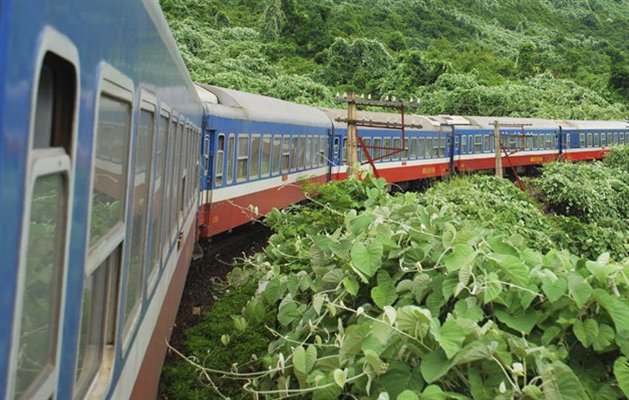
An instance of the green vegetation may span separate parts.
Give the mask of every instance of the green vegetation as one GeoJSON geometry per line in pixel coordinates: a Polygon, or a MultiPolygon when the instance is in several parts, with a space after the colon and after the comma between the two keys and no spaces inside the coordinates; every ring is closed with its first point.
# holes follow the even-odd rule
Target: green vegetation
{"type": "Polygon", "coordinates": [[[533,116],[554,118],[605,119],[626,117],[629,109],[629,2],[624,0],[557,1],[537,0],[523,2],[514,0],[394,0],[385,2],[378,0],[161,0],[161,4],[194,80],[310,104],[331,106],[334,92],[354,91],[373,95],[422,98],[421,114],[443,113],[506,116],[533,116]]]}
{"type": "Polygon", "coordinates": [[[629,148],[618,146],[604,163],[558,163],[545,166],[542,175],[526,183],[537,200],[507,181],[483,175],[451,178],[437,184],[425,193],[387,193],[384,181],[368,177],[310,189],[311,196],[320,195],[307,205],[270,213],[265,222],[275,231],[265,251],[250,258],[232,273],[230,290],[240,295],[227,295],[206,318],[206,322],[188,332],[188,353],[199,366],[195,368],[184,362],[171,370],[169,381],[180,399],[216,396],[208,376],[223,395],[239,398],[278,398],[293,397],[321,399],[354,398],[423,399],[622,399],[629,395],[629,268],[626,213],[629,148]],[[244,351],[255,344],[255,362],[242,365],[248,358],[244,351]],[[194,385],[197,397],[186,397],[180,382],[189,390],[194,385]],[[232,346],[236,334],[241,350],[232,346]]]}

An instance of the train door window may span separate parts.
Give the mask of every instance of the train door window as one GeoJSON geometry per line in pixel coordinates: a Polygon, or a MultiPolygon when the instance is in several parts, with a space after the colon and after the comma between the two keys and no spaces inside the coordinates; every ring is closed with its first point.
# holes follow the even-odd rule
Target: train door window
{"type": "MultiPolygon", "coordinates": [[[[203,176],[206,177],[208,176],[210,165],[209,166],[210,152],[210,138],[208,134],[204,134],[206,135],[203,138],[203,156],[202,154],[203,164],[202,166],[203,170],[203,176]]],[[[224,143],[224,139],[223,137],[223,141],[224,143]]]]}
{"type": "Polygon", "coordinates": [[[260,167],[260,159],[261,143],[261,139],[259,135],[252,135],[251,140],[250,166],[250,171],[249,175],[250,179],[256,179],[259,177],[260,167]]]}
{"type": "Polygon", "coordinates": [[[215,186],[220,187],[223,182],[223,178],[225,143],[225,133],[220,133],[217,138],[216,156],[215,175],[215,186]]]}
{"type": "Polygon", "coordinates": [[[235,144],[235,138],[234,134],[230,134],[228,139],[227,156],[227,171],[226,169],[227,177],[227,184],[232,183],[233,179],[234,160],[235,144]]]}
{"type": "Polygon", "coordinates": [[[89,247],[86,266],[82,300],[82,313],[79,337],[79,347],[76,380],[76,397],[83,397],[94,381],[100,391],[108,383],[116,340],[116,315],[122,258],[126,231],[125,222],[126,197],[128,191],[127,172],[129,168],[129,145],[131,134],[131,116],[133,95],[129,89],[132,85],[132,81],[107,67],[103,72],[114,76],[116,82],[105,79],[101,82],[101,93],[98,100],[97,126],[95,136],[89,225],[89,247]],[[97,307],[104,308],[94,312],[97,307]],[[111,154],[118,154],[115,158],[111,154]]]}
{"type": "Polygon", "coordinates": [[[305,163],[306,157],[305,159],[306,153],[306,137],[302,134],[299,139],[299,169],[304,169],[305,167],[305,163]]]}
{"type": "Polygon", "coordinates": [[[565,135],[564,146],[566,149],[570,149],[571,145],[571,137],[570,133],[566,133],[565,135]]]}
{"type": "Polygon", "coordinates": [[[262,148],[261,173],[263,177],[270,176],[271,158],[271,135],[264,135],[262,141],[262,148]]]}
{"type": "Polygon", "coordinates": [[[347,144],[347,138],[343,138],[342,149],[342,160],[344,164],[347,160],[348,153],[347,144]]]}
{"type": "Polygon", "coordinates": [[[184,121],[180,119],[177,131],[175,153],[175,173],[172,190],[171,219],[171,234],[170,239],[172,244],[176,240],[178,228],[179,228],[178,215],[180,208],[180,193],[181,187],[182,165],[182,151],[184,144],[184,121]]]}
{"type": "Polygon", "coordinates": [[[339,152],[339,144],[340,142],[338,137],[335,137],[333,143],[333,151],[334,157],[336,157],[340,155],[339,152]]]}
{"type": "Polygon", "coordinates": [[[579,146],[580,148],[584,148],[586,145],[586,137],[585,133],[580,133],[579,136],[579,146]]]}
{"type": "Polygon", "coordinates": [[[297,169],[298,161],[298,139],[297,135],[293,135],[291,138],[291,145],[290,164],[290,168],[291,172],[296,170],[297,169]]]}
{"type": "MultiPolygon", "coordinates": [[[[401,147],[401,138],[394,138],[393,143],[393,147],[397,148],[395,149],[400,149],[401,147]]],[[[395,160],[399,160],[400,158],[401,153],[396,153],[398,154],[393,155],[393,157],[395,160]]]]}
{"type": "Polygon", "coordinates": [[[275,175],[279,173],[281,169],[282,152],[282,140],[281,136],[277,135],[273,137],[272,168],[272,174],[275,175]]]}
{"type": "Polygon", "coordinates": [[[157,144],[156,167],[153,194],[153,199],[152,226],[150,244],[151,242],[150,270],[148,275],[151,276],[160,264],[160,252],[161,248],[160,244],[160,240],[162,228],[162,214],[164,209],[163,204],[166,171],[167,141],[168,137],[169,115],[162,104],[162,109],[157,132],[157,144]]]}
{"type": "Polygon", "coordinates": [[[126,296],[124,311],[124,323],[123,328],[125,341],[139,309],[142,295],[145,257],[148,215],[150,198],[152,154],[155,119],[155,98],[152,103],[143,101],[138,121],[135,144],[135,164],[133,169],[134,183],[132,205],[132,212],[130,220],[131,232],[129,247],[130,256],[125,288],[126,296]]]}
{"type": "Polygon", "coordinates": [[[239,134],[238,138],[237,161],[237,170],[236,177],[238,182],[246,181],[248,173],[248,168],[249,138],[249,134],[239,134]]]}
{"type": "MultiPolygon", "coordinates": [[[[13,349],[11,366],[15,369],[13,392],[10,398],[52,398],[57,383],[58,363],[57,359],[63,288],[64,284],[63,277],[67,266],[68,220],[71,216],[71,160],[73,148],[78,88],[78,77],[73,63],[49,51],[43,56],[34,102],[34,111],[31,123],[30,149],[28,153],[29,173],[26,188],[23,221],[23,235],[21,239],[18,286],[13,337],[16,342],[13,349]]],[[[78,60],[75,47],[68,43],[69,57],[78,60]]]]}

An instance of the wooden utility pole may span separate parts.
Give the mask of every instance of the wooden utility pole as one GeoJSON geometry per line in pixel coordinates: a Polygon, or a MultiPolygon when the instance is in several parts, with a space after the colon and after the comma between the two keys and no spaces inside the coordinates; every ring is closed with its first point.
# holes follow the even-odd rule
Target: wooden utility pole
{"type": "Polygon", "coordinates": [[[357,126],[356,119],[357,121],[357,110],[356,97],[354,92],[349,93],[348,102],[347,143],[347,176],[354,176],[360,172],[356,168],[358,161],[358,149],[357,126]]]}
{"type": "Polygon", "coordinates": [[[496,177],[503,178],[502,156],[501,155],[500,131],[500,125],[497,119],[494,123],[494,137],[495,159],[495,171],[496,177]]]}
{"type": "MultiPolygon", "coordinates": [[[[495,160],[496,176],[502,178],[503,176],[503,171],[502,156],[501,152],[502,148],[500,134],[500,128],[502,127],[521,128],[523,131],[525,126],[530,126],[533,124],[527,123],[502,123],[496,120],[491,124],[489,124],[494,126],[494,138],[495,156],[495,160]]],[[[506,149],[504,149],[505,154],[508,159],[508,154],[506,149]]],[[[526,140],[525,136],[523,140],[526,140]]]]}

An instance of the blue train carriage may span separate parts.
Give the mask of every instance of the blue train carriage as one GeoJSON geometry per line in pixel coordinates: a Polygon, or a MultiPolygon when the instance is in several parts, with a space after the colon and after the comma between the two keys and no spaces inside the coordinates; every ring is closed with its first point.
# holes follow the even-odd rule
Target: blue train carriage
{"type": "Polygon", "coordinates": [[[202,106],[157,2],[43,2],[6,0],[0,1],[0,184],[0,225],[2,230],[0,276],[0,398],[150,398],[155,397],[165,349],[184,283],[193,245],[198,192],[198,167],[202,106]]]}
{"type": "MultiPolygon", "coordinates": [[[[389,182],[402,182],[444,175],[448,173],[450,166],[450,157],[449,138],[452,130],[446,125],[453,117],[432,117],[410,114],[405,116],[405,125],[420,125],[421,128],[406,128],[403,142],[401,130],[393,129],[362,127],[358,127],[358,134],[364,141],[370,156],[374,161],[378,174],[389,182]],[[404,149],[399,152],[394,149],[404,149]]],[[[334,124],[331,163],[332,161],[332,180],[346,179],[347,173],[346,159],[347,155],[347,127],[345,123],[336,121],[337,118],[347,118],[347,110],[335,109],[323,109],[334,124]]],[[[367,111],[360,110],[357,114],[357,119],[365,122],[374,121],[394,123],[401,123],[401,114],[367,111]]],[[[369,168],[368,158],[363,149],[359,147],[358,156],[365,169],[369,168]]]]}
{"type": "Polygon", "coordinates": [[[281,208],[305,199],[301,185],[306,182],[327,182],[329,174],[328,151],[331,122],[323,112],[315,108],[259,95],[205,85],[197,85],[205,109],[203,159],[200,212],[199,217],[201,237],[209,237],[221,233],[265,215],[274,207],[281,208]]]}
{"type": "Polygon", "coordinates": [[[621,144],[629,144],[629,123],[626,121],[567,121],[567,126],[563,127],[563,131],[566,136],[567,147],[563,150],[564,158],[570,160],[586,160],[601,159],[613,146],[621,144]]]}
{"type": "Polygon", "coordinates": [[[458,129],[461,144],[458,156],[455,160],[456,168],[461,171],[488,169],[495,168],[495,152],[494,123],[498,121],[500,128],[501,154],[503,167],[519,167],[550,162],[558,158],[562,150],[570,146],[569,135],[562,134],[563,127],[569,126],[568,122],[548,119],[509,117],[484,117],[472,116],[467,118],[473,123],[473,128],[467,129],[458,129]]]}

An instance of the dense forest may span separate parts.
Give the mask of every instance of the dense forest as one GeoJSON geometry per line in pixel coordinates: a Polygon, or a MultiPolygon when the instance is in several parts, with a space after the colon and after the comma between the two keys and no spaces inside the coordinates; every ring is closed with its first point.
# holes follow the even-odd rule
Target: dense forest
{"type": "Polygon", "coordinates": [[[331,106],[336,92],[356,91],[378,97],[421,98],[421,113],[539,117],[577,119],[626,119],[629,110],[629,0],[161,0],[161,4],[194,81],[254,92],[303,103],[331,106]]]}

